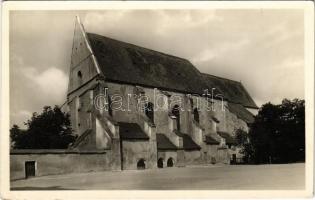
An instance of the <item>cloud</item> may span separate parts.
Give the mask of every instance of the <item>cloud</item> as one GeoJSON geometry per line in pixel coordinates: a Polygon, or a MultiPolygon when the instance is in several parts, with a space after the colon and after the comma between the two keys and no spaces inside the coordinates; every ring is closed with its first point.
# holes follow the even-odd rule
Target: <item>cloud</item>
{"type": "Polygon", "coordinates": [[[23,72],[30,82],[31,81],[35,83],[37,92],[38,92],[42,95],[49,96],[50,99],[55,102],[61,102],[66,99],[65,98],[67,89],[68,81],[68,76],[61,70],[57,68],[53,67],[49,68],[46,70],[42,72],[38,72],[38,70],[34,68],[28,67],[30,68],[24,68],[23,72]]]}
{"type": "Polygon", "coordinates": [[[200,53],[194,57],[192,59],[193,62],[199,64],[197,63],[203,62],[207,62],[213,59],[218,56],[226,54],[231,51],[240,51],[238,50],[244,48],[244,46],[249,44],[250,43],[248,39],[242,39],[237,41],[231,42],[223,42],[214,50],[208,49],[208,48],[204,50],[200,53]]]}
{"type": "Polygon", "coordinates": [[[14,118],[15,120],[13,124],[13,121],[10,125],[12,126],[14,123],[18,125],[22,128],[26,128],[26,125],[25,127],[24,122],[26,122],[31,118],[32,114],[30,111],[26,110],[21,110],[16,113],[12,112],[10,114],[10,118],[14,118]]]}
{"type": "MultiPolygon", "coordinates": [[[[33,112],[39,112],[44,105],[61,104],[65,101],[72,44],[75,15],[78,13],[87,32],[91,32],[123,41],[190,60],[200,71],[211,74],[235,80],[241,81],[258,105],[268,102],[279,103],[284,98],[304,98],[304,34],[303,11],[296,9],[292,10],[252,9],[241,10],[237,9],[197,10],[110,10],[88,11],[18,11],[10,13],[10,106],[11,112],[18,113],[22,110],[33,112]]],[[[19,121],[19,118],[12,117],[11,121],[19,121]]]]}
{"type": "Polygon", "coordinates": [[[158,29],[157,33],[161,35],[166,35],[173,31],[186,31],[190,29],[195,29],[208,24],[214,22],[214,21],[219,22],[223,20],[222,18],[216,15],[216,11],[214,10],[208,10],[204,11],[200,10],[196,11],[196,10],[165,11],[161,10],[163,11],[159,11],[158,29]]]}

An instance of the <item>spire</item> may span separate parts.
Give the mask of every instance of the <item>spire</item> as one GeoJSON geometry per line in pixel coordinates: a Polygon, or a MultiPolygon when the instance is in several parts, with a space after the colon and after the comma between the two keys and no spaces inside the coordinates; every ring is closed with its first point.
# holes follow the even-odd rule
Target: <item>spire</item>
{"type": "Polygon", "coordinates": [[[70,74],[68,88],[68,94],[74,90],[87,81],[87,77],[93,77],[97,74],[101,74],[99,66],[97,61],[92,50],[89,40],[82,24],[78,15],[76,15],[75,18],[72,49],[70,68],[70,74]],[[82,76],[80,76],[84,80],[78,80],[78,74],[82,74],[83,71],[89,71],[82,76]],[[85,69],[89,68],[89,70],[85,69]]]}

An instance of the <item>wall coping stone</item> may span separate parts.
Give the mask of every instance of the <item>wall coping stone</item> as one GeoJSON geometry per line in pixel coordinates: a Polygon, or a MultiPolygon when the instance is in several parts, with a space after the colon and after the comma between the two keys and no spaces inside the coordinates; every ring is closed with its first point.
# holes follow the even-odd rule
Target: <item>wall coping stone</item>
{"type": "Polygon", "coordinates": [[[105,154],[108,152],[105,150],[83,150],[65,149],[11,149],[10,151],[10,155],[28,154],[105,154]]]}

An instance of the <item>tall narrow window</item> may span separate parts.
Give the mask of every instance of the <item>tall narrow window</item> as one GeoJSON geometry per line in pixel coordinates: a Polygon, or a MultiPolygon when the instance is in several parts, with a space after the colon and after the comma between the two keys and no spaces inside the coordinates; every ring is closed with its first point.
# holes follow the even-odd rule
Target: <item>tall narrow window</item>
{"type": "Polygon", "coordinates": [[[79,72],[77,74],[79,78],[82,78],[82,75],[81,71],[77,71],[79,72]]]}
{"type": "Polygon", "coordinates": [[[145,115],[149,118],[152,123],[154,123],[154,104],[150,102],[148,102],[145,107],[145,115]]]}
{"type": "Polygon", "coordinates": [[[177,130],[180,130],[180,109],[179,111],[180,107],[177,105],[175,105],[172,110],[172,114],[176,117],[177,130]]]}
{"type": "Polygon", "coordinates": [[[82,71],[78,71],[77,73],[79,86],[80,85],[81,85],[83,81],[82,80],[83,76],[81,72],[82,71]]]}
{"type": "Polygon", "coordinates": [[[110,95],[107,95],[108,109],[108,113],[111,117],[113,114],[111,103],[112,105],[112,103],[110,95]]]}
{"type": "Polygon", "coordinates": [[[199,123],[200,122],[198,109],[196,107],[193,112],[194,120],[195,121],[199,123]]]}

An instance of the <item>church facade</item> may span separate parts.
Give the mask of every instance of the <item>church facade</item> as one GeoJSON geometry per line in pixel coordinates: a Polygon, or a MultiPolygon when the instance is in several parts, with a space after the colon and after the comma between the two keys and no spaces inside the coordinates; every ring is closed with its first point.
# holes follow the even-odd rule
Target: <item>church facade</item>
{"type": "Polygon", "coordinates": [[[70,115],[73,129],[78,138],[69,148],[78,151],[87,151],[102,150],[106,151],[112,169],[135,169],[156,168],[191,165],[239,162],[243,157],[236,146],[235,133],[236,129],[242,129],[247,132],[249,124],[253,122],[253,116],[252,111],[258,108],[244,87],[240,82],[202,73],[187,60],[91,33],[87,33],[78,18],[75,26],[72,51],[67,100],[65,109],[70,115]]]}
{"type": "Polygon", "coordinates": [[[226,164],[241,162],[242,154],[236,144],[235,135],[236,130],[241,129],[248,133],[249,126],[254,120],[253,113],[257,112],[257,106],[246,90],[243,83],[207,74],[202,73],[186,59],[181,58],[123,42],[99,35],[86,32],[77,17],[74,33],[66,104],[62,106],[63,111],[69,113],[73,132],[78,136],[75,142],[66,149],[10,149],[10,179],[14,180],[36,176],[110,170],[143,169],[170,167],[182,167],[190,165],[204,165],[221,163],[226,164]]]}

